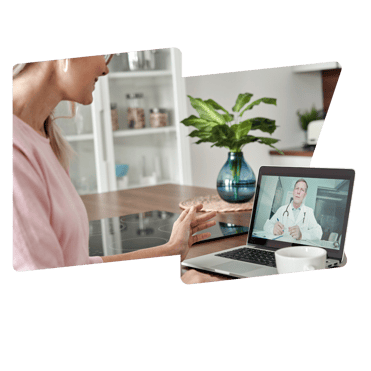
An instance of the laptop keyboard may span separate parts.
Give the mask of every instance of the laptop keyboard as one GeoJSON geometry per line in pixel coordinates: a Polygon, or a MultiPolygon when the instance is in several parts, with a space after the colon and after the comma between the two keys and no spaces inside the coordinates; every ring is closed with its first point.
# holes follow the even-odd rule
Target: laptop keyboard
{"type": "Polygon", "coordinates": [[[232,251],[227,252],[223,252],[219,254],[216,254],[216,256],[247,262],[257,264],[273,267],[276,267],[275,257],[275,253],[273,252],[243,247],[232,251]]]}

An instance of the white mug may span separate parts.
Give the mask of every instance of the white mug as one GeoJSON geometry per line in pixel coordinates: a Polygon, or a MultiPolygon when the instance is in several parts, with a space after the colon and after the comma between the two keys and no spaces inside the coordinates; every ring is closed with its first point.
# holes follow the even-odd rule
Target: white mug
{"type": "Polygon", "coordinates": [[[275,254],[277,271],[281,274],[284,273],[289,273],[307,271],[319,269],[324,269],[326,264],[327,251],[322,248],[310,246],[294,246],[292,247],[282,248],[276,251],[275,254]]]}

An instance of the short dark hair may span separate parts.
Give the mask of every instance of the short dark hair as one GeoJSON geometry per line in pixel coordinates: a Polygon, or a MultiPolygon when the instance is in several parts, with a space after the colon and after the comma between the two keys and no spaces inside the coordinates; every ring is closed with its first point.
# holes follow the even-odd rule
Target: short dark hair
{"type": "Polygon", "coordinates": [[[297,183],[300,182],[304,182],[306,185],[306,191],[305,191],[307,194],[308,186],[307,182],[303,179],[298,179],[300,180],[297,180],[294,186],[294,190],[295,188],[297,183]]]}

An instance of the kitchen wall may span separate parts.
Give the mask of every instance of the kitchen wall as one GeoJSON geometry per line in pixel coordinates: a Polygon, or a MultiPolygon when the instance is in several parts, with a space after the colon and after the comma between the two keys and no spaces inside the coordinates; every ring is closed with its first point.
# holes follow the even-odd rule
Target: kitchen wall
{"type": "MultiPolygon", "coordinates": [[[[278,148],[283,149],[301,146],[305,141],[305,132],[300,128],[297,115],[297,110],[309,110],[313,104],[319,109],[323,109],[321,77],[321,72],[294,73],[291,67],[278,68],[190,77],[185,77],[186,93],[195,98],[201,98],[205,100],[211,98],[231,112],[239,93],[250,93],[254,94],[252,101],[264,97],[277,98],[277,106],[262,104],[243,114],[242,119],[257,117],[261,116],[276,120],[277,129],[271,136],[281,140],[277,144],[278,148]]],[[[203,143],[199,145],[191,144],[191,160],[193,185],[205,187],[215,188],[217,175],[227,159],[228,150],[224,148],[210,147],[211,143],[203,143]]],[[[243,151],[246,161],[250,164],[257,177],[260,166],[265,165],[271,165],[269,153],[270,147],[255,142],[244,147],[243,151]]],[[[198,115],[189,102],[187,97],[187,117],[192,114],[198,115]]],[[[254,135],[268,136],[270,135],[255,130],[254,135]]],[[[191,143],[197,142],[197,138],[190,138],[191,143]]],[[[191,127],[189,132],[195,129],[191,127]]]]}

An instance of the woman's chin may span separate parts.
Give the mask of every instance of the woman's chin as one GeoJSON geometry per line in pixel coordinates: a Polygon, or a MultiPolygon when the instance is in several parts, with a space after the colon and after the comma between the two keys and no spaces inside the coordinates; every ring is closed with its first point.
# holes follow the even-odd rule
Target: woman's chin
{"type": "Polygon", "coordinates": [[[93,101],[93,97],[92,95],[90,96],[84,97],[84,98],[77,101],[76,102],[82,105],[90,105],[93,101]]]}

